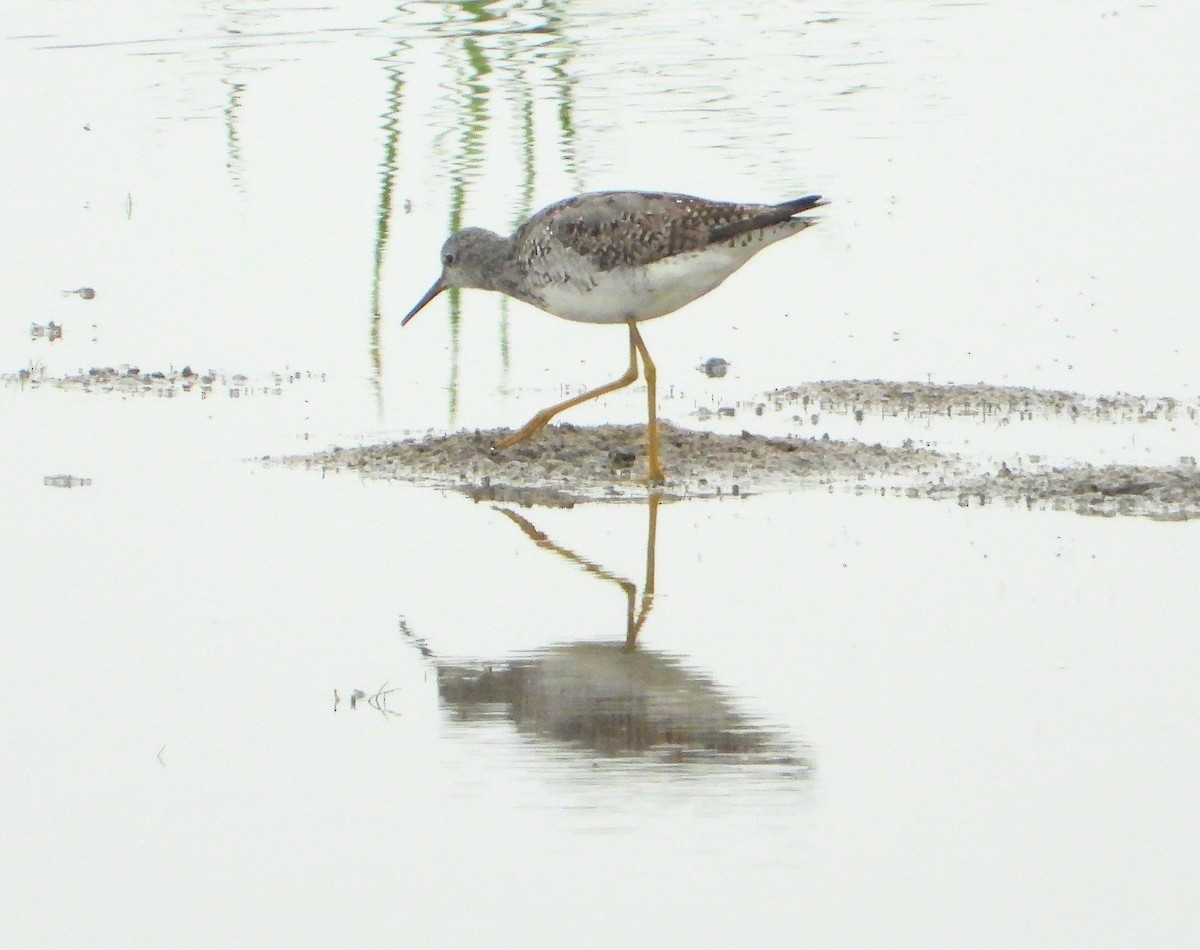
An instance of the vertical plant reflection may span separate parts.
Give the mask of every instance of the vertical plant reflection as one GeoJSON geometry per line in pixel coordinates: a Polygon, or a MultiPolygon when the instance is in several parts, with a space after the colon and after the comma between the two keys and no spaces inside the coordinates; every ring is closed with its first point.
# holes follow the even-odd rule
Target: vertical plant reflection
{"type": "MultiPolygon", "coordinates": [[[[517,68],[514,72],[513,80],[517,95],[517,117],[520,133],[521,155],[521,188],[512,222],[513,231],[532,212],[536,166],[534,143],[534,104],[526,70],[517,68]]],[[[509,298],[505,295],[501,300],[501,314],[499,340],[501,367],[501,389],[507,391],[510,365],[509,314],[509,298]]]]}
{"type": "Polygon", "coordinates": [[[398,173],[397,156],[401,125],[400,118],[403,102],[404,83],[403,66],[394,62],[385,68],[389,77],[389,90],[384,118],[384,151],[381,163],[381,180],[375,230],[370,303],[371,309],[369,349],[373,373],[373,385],[377,412],[382,418],[382,413],[381,290],[383,264],[388,243],[393,206],[395,181],[398,173]]]}
{"type": "Polygon", "coordinates": [[[237,117],[241,107],[243,93],[246,83],[223,79],[229,90],[228,97],[223,110],[223,117],[226,135],[227,169],[234,186],[239,192],[244,190],[242,175],[243,159],[238,129],[237,117]]]}
{"type": "MultiPolygon", "coordinates": [[[[550,3],[532,10],[504,8],[497,14],[495,0],[462,1],[437,7],[444,21],[428,25],[426,39],[435,39],[450,78],[442,84],[444,106],[436,111],[446,124],[428,132],[433,143],[450,142],[449,155],[440,160],[448,185],[448,217],[446,235],[467,226],[473,191],[485,169],[488,133],[496,126],[497,101],[512,104],[512,134],[520,175],[518,193],[511,205],[514,228],[534,210],[537,180],[539,104],[549,104],[554,110],[548,114],[560,161],[579,191],[574,124],[574,83],[568,70],[572,48],[562,40],[562,15],[558,5],[550,3]],[[541,21],[530,26],[531,13],[541,21]]],[[[393,217],[396,189],[403,187],[398,168],[405,86],[413,83],[412,62],[399,63],[399,52],[382,58],[389,77],[389,91],[381,125],[384,135],[376,220],[370,303],[369,353],[378,413],[383,416],[382,310],[389,239],[396,227],[393,217]]],[[[446,292],[449,327],[449,375],[446,388],[449,426],[455,426],[461,397],[462,297],[458,288],[446,292]]],[[[512,356],[508,298],[501,297],[497,340],[502,392],[507,390],[512,356]]]]}
{"type": "MultiPolygon", "coordinates": [[[[491,66],[480,44],[474,38],[466,37],[463,41],[463,49],[466,54],[466,70],[459,73],[461,81],[454,88],[465,90],[465,95],[455,111],[460,117],[458,127],[461,131],[459,152],[450,165],[452,175],[448,235],[464,227],[463,214],[469,188],[477,180],[482,164],[483,152],[482,143],[489,120],[486,77],[491,73],[491,66]]],[[[450,348],[450,378],[448,384],[448,413],[450,427],[456,423],[459,393],[461,314],[461,293],[457,287],[449,290],[450,348]]],[[[464,8],[481,7],[487,4],[469,4],[464,8]]]]}

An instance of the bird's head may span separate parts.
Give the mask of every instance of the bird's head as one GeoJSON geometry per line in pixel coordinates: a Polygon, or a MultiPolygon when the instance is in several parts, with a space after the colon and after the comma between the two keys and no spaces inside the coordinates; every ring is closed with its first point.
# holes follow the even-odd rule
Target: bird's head
{"type": "Polygon", "coordinates": [[[457,287],[491,289],[496,288],[496,279],[505,263],[509,241],[493,232],[480,228],[465,228],[450,236],[443,245],[441,251],[442,273],[434,284],[401,321],[402,326],[444,290],[457,287]]]}

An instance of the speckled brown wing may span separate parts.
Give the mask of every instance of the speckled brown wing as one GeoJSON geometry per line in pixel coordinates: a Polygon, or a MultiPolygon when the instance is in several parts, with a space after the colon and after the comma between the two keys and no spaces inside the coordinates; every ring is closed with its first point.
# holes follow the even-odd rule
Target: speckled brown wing
{"type": "Polygon", "coordinates": [[[539,261],[551,266],[566,254],[580,255],[600,271],[643,266],[680,253],[701,250],[716,241],[729,240],[748,231],[777,224],[820,204],[818,195],[776,205],[723,203],[681,194],[630,192],[601,192],[575,196],[545,208],[519,228],[515,235],[517,257],[536,269],[539,261]]]}

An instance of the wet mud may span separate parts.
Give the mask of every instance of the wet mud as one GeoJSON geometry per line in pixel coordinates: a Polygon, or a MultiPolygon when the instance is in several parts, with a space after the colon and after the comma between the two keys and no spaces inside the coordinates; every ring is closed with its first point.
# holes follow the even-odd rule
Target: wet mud
{"type": "Polygon", "coordinates": [[[1183,417],[1194,420],[1200,417],[1200,402],[1169,397],[1149,397],[1124,393],[1094,396],[1067,391],[983,384],[946,384],[873,380],[834,380],[807,383],[772,391],[764,399],[778,411],[793,406],[806,411],[818,410],[836,413],[927,418],[937,416],[977,416],[1016,419],[1044,418],[1089,419],[1117,422],[1132,422],[1183,417]]]}
{"type": "MultiPolygon", "coordinates": [[[[662,422],[662,461],[669,480],[661,489],[664,498],[743,497],[763,491],[827,486],[861,492],[878,491],[969,505],[1000,503],[1104,516],[1129,515],[1164,520],[1189,520],[1200,517],[1200,474],[1193,456],[1183,456],[1173,465],[1044,464],[1036,454],[1018,462],[972,462],[910,439],[894,445],[828,438],[770,437],[748,432],[728,434],[691,430],[662,422]]],[[[568,507],[579,503],[639,499],[658,489],[645,483],[645,429],[643,425],[587,427],[561,423],[502,453],[491,449],[510,430],[464,431],[365,446],[336,447],[312,455],[262,459],[268,464],[355,473],[366,478],[395,479],[460,491],[478,501],[568,507]]],[[[798,414],[824,413],[915,418],[979,416],[1007,422],[1038,418],[1103,421],[1118,424],[1198,420],[1200,404],[1194,400],[1124,394],[1097,396],[1027,387],[855,380],[811,382],[770,392],[756,405],[798,414]]],[[[300,381],[325,381],[325,374],[290,370],[253,376],[185,366],[156,372],[123,365],[91,368],[63,376],[49,376],[37,366],[0,376],[4,387],[170,397],[279,395],[300,381]]]]}
{"type": "MultiPolygon", "coordinates": [[[[527,442],[500,453],[491,447],[509,433],[507,429],[453,433],[369,446],[335,448],[315,455],[284,458],[280,463],[324,470],[347,470],[369,478],[394,478],[461,490],[477,500],[549,505],[643,497],[652,489],[644,481],[645,426],[582,427],[567,424],[550,427],[527,442]]],[[[942,477],[955,460],[911,443],[896,447],[828,439],[770,438],[745,432],[737,436],[691,430],[661,423],[662,464],[669,476],[663,491],[669,497],[740,496],[769,488],[837,483],[869,479],[878,484],[904,485],[942,477]]]]}
{"type": "MultiPolygon", "coordinates": [[[[964,506],[996,503],[1104,516],[1127,515],[1167,520],[1200,518],[1200,475],[1193,457],[1182,457],[1176,465],[1043,464],[1035,454],[1022,463],[971,462],[908,439],[896,446],[828,438],[770,437],[751,433],[727,434],[690,430],[662,423],[662,462],[669,479],[661,490],[666,498],[745,496],[764,491],[822,486],[859,492],[882,492],[933,500],[953,500],[964,506]]],[[[529,505],[569,506],[583,502],[629,500],[657,489],[644,483],[645,428],[639,425],[583,427],[563,423],[503,453],[491,449],[509,430],[459,432],[367,446],[336,447],[314,455],[264,460],[268,463],[354,473],[367,478],[396,479],[461,491],[477,500],[529,505]]],[[[1004,421],[1037,418],[1090,419],[1120,424],[1179,419],[1195,420],[1200,406],[1194,401],[1123,394],[1100,396],[1013,386],[955,385],[875,381],[822,381],[772,392],[764,400],[779,411],[794,403],[802,411],[923,417],[977,415],[1004,421]]]]}
{"type": "Polygon", "coordinates": [[[1200,472],[1191,460],[1174,466],[1086,465],[1011,470],[1003,464],[998,473],[964,478],[956,484],[929,485],[924,494],[932,498],[954,498],[963,506],[999,502],[1103,516],[1127,515],[1142,516],[1159,520],[1184,521],[1200,517],[1200,472]]]}

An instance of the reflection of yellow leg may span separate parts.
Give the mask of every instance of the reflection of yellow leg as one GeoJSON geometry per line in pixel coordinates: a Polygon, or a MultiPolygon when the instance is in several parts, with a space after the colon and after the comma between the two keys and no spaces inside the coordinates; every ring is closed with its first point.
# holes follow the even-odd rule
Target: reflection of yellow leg
{"type": "Polygon", "coordinates": [[[654,604],[658,508],[663,497],[659,491],[651,491],[647,500],[648,515],[645,558],[646,563],[640,608],[637,607],[637,586],[627,579],[614,574],[605,568],[554,542],[525,518],[510,509],[498,506],[492,507],[513,521],[536,545],[558,555],[589,573],[615,584],[621,588],[626,598],[626,633],[625,650],[630,651],[636,648],[637,638],[654,604]]]}
{"type": "Polygon", "coordinates": [[[656,369],[634,321],[629,321],[631,340],[640,354],[647,383],[648,405],[648,415],[647,438],[648,449],[647,462],[648,466],[647,481],[654,484],[661,484],[666,480],[660,465],[659,454],[659,436],[657,414],[656,387],[656,369]]]}
{"type": "MultiPolygon", "coordinates": [[[[637,358],[638,349],[634,346],[641,343],[634,324],[630,321],[630,363],[627,372],[620,378],[610,383],[554,405],[536,414],[524,427],[496,443],[495,450],[504,450],[523,441],[542,429],[559,413],[589,400],[625,387],[635,382],[638,377],[637,358]]],[[[653,367],[649,365],[648,372],[652,371],[653,367]]],[[[641,349],[644,355],[644,344],[641,349]]]]}
{"type": "Polygon", "coordinates": [[[634,650],[637,637],[653,605],[655,589],[655,574],[657,523],[658,508],[661,501],[661,494],[657,491],[652,491],[647,499],[648,511],[648,520],[646,550],[646,567],[640,611],[634,620],[632,612],[632,602],[630,606],[630,621],[627,628],[626,650],[634,650]]]}

